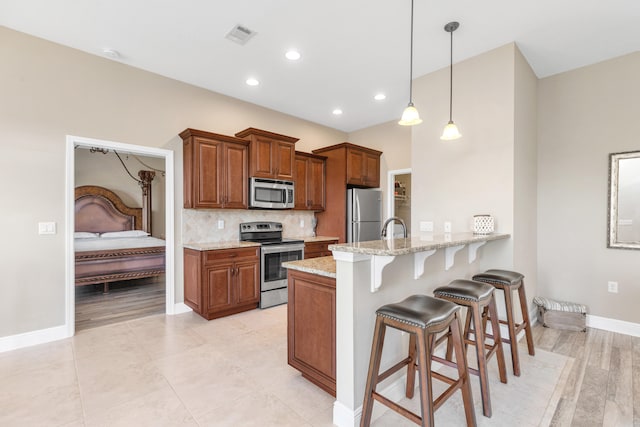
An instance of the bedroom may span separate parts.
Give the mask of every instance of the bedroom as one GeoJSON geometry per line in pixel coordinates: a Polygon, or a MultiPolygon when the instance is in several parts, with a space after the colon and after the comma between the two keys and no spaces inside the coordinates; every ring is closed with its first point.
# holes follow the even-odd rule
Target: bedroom
{"type": "MultiPolygon", "coordinates": [[[[156,157],[142,156],[99,147],[77,147],[75,151],[75,176],[76,198],[80,195],[77,191],[81,190],[84,195],[102,193],[102,189],[111,190],[114,194],[105,193],[109,198],[118,197],[122,200],[111,203],[116,207],[121,206],[141,208],[143,218],[147,215],[146,211],[150,210],[151,216],[145,219],[137,218],[138,224],[134,227],[141,236],[146,232],[160,241],[152,244],[164,245],[165,225],[165,193],[164,160],[156,157]],[[146,179],[142,182],[141,172],[146,179]],[[150,209],[146,208],[150,200],[150,209]],[[139,228],[146,228],[145,232],[139,228]],[[144,195],[150,192],[150,196],[144,195]]],[[[146,273],[138,267],[132,268],[128,275],[123,271],[118,275],[96,277],[96,271],[86,264],[87,255],[85,251],[85,273],[76,278],[75,297],[75,319],[76,331],[116,322],[165,312],[165,293],[164,259],[153,262],[163,272],[158,276],[146,276],[155,272],[146,273]]],[[[122,245],[125,240],[118,238],[118,232],[113,239],[93,239],[93,233],[83,234],[78,232],[75,237],[82,236],[87,238],[76,240],[76,250],[83,245],[87,247],[106,242],[112,245],[122,245]]],[[[84,227],[94,227],[95,217],[84,227]]],[[[76,232],[80,220],[76,215],[76,232]]],[[[164,248],[160,256],[164,258],[164,248]]],[[[95,258],[99,263],[101,258],[95,258]]]]}

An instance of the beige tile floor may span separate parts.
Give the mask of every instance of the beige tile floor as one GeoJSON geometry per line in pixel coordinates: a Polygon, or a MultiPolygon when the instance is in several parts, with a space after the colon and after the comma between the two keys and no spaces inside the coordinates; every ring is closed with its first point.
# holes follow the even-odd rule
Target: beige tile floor
{"type": "MultiPolygon", "coordinates": [[[[192,313],[175,316],[160,315],[82,331],[73,338],[0,354],[0,426],[225,426],[331,426],[333,398],[305,380],[286,363],[286,305],[265,310],[256,310],[209,322],[192,313]]],[[[500,384],[493,374],[494,417],[490,420],[481,416],[481,409],[476,410],[479,425],[531,426],[548,421],[558,399],[556,386],[573,359],[541,350],[535,358],[523,356],[523,376],[517,379],[510,373],[508,386],[500,384]],[[523,406],[501,404],[516,397],[526,398],[529,403],[523,406]]],[[[449,400],[437,414],[438,425],[464,425],[460,398],[449,400]]],[[[389,411],[376,420],[375,426],[412,425],[389,411]]],[[[477,378],[472,377],[476,407],[480,407],[477,378]]]]}

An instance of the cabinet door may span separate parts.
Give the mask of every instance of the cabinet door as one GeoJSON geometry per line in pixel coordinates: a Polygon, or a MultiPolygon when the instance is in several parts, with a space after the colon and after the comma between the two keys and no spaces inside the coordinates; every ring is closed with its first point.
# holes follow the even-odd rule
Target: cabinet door
{"type": "Polygon", "coordinates": [[[233,269],[233,263],[223,262],[225,263],[216,263],[215,265],[205,268],[206,286],[206,293],[203,295],[206,302],[206,310],[209,314],[232,308],[234,306],[233,295],[233,279],[232,275],[233,269]]]}
{"type": "Polygon", "coordinates": [[[275,151],[273,154],[276,160],[276,167],[275,176],[277,179],[292,180],[294,176],[294,172],[295,146],[291,143],[279,141],[274,141],[272,146],[275,151]]]}
{"type": "Polygon", "coordinates": [[[308,162],[306,157],[296,156],[295,161],[295,204],[294,209],[306,210],[308,207],[307,186],[308,188],[307,171],[308,162]]]}
{"type": "Polygon", "coordinates": [[[224,146],[224,185],[225,192],[224,203],[224,208],[246,209],[248,206],[248,170],[247,166],[248,156],[248,147],[240,144],[227,143],[224,146]]]}
{"type": "Polygon", "coordinates": [[[235,265],[235,289],[236,293],[235,297],[235,301],[237,305],[258,303],[260,296],[260,272],[258,260],[250,260],[246,261],[238,261],[235,265]]]}
{"type": "Polygon", "coordinates": [[[365,169],[363,179],[364,183],[367,187],[376,188],[380,186],[380,158],[377,154],[364,153],[364,157],[365,169]]]}
{"type": "Polygon", "coordinates": [[[200,138],[194,138],[195,157],[194,162],[193,176],[194,186],[194,208],[218,208],[222,207],[222,187],[220,179],[219,171],[222,165],[222,155],[221,148],[223,143],[217,141],[200,138]]]}
{"type": "Polygon", "coordinates": [[[251,176],[254,177],[273,178],[275,173],[275,160],[272,147],[273,141],[270,139],[258,136],[255,136],[251,143],[251,153],[250,157],[251,169],[251,176]]]}
{"type": "Polygon", "coordinates": [[[356,150],[350,148],[347,149],[346,170],[346,180],[347,184],[361,186],[365,184],[363,179],[365,171],[366,163],[365,165],[364,154],[362,151],[356,150]]]}
{"type": "Polygon", "coordinates": [[[307,187],[308,209],[316,211],[321,211],[325,209],[325,161],[322,159],[309,158],[307,166],[308,171],[307,174],[308,178],[307,187]]]}

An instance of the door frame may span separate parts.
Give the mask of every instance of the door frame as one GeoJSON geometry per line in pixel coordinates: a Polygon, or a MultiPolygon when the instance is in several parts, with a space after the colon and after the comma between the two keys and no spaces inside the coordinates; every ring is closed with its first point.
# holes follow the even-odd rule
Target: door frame
{"type": "Polygon", "coordinates": [[[165,239],[166,246],[165,255],[165,278],[166,282],[165,305],[165,314],[175,314],[175,251],[174,200],[175,196],[174,183],[174,151],[166,149],[142,146],[70,135],[66,135],[66,142],[65,226],[65,258],[66,262],[65,269],[66,290],[65,295],[65,329],[68,337],[75,335],[75,265],[74,242],[73,236],[75,221],[75,147],[88,148],[94,147],[115,150],[140,155],[164,158],[165,166],[165,239]]]}
{"type": "Polygon", "coordinates": [[[395,177],[396,175],[411,174],[413,169],[407,168],[405,169],[389,170],[387,174],[387,186],[388,190],[387,205],[387,219],[395,215],[395,209],[394,205],[395,197],[394,199],[395,177]]]}

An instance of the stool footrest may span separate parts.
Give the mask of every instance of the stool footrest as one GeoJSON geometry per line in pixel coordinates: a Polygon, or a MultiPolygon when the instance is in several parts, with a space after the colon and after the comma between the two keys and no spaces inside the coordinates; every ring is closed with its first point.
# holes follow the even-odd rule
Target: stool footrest
{"type": "Polygon", "coordinates": [[[422,425],[422,418],[413,412],[408,410],[407,409],[388,399],[382,395],[374,391],[372,394],[373,399],[378,401],[388,407],[399,413],[412,421],[417,424],[422,425]]]}
{"type": "Polygon", "coordinates": [[[382,373],[381,372],[378,376],[378,383],[384,380],[410,363],[413,363],[412,359],[409,356],[391,367],[382,373]]]}

